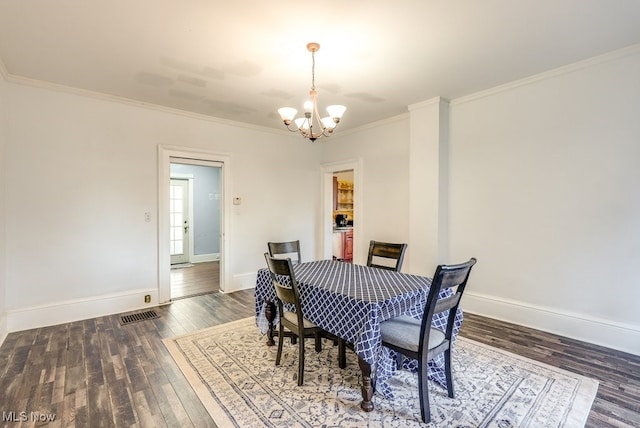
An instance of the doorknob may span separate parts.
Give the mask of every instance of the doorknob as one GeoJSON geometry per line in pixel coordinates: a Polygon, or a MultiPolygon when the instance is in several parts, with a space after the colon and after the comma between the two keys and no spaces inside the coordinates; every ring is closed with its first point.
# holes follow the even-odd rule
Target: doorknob
{"type": "Polygon", "coordinates": [[[184,233],[187,234],[189,227],[187,224],[187,221],[184,221],[184,233]]]}

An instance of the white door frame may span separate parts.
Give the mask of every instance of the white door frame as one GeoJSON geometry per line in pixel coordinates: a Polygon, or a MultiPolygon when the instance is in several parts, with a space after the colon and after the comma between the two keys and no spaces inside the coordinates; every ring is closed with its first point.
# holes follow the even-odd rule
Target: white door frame
{"type": "Polygon", "coordinates": [[[364,230],[363,221],[363,186],[362,159],[355,159],[321,164],[321,175],[322,179],[321,188],[322,201],[321,208],[322,212],[320,217],[322,220],[321,253],[323,259],[332,259],[333,253],[333,179],[334,173],[349,170],[353,170],[354,178],[354,193],[353,197],[354,207],[354,219],[353,262],[355,263],[364,264],[365,261],[362,249],[362,238],[364,230]]]}
{"type": "Polygon", "coordinates": [[[171,173],[170,169],[171,159],[179,159],[187,163],[202,164],[209,162],[222,163],[221,174],[221,206],[220,213],[221,217],[220,256],[220,291],[224,293],[226,286],[230,281],[229,243],[227,237],[229,236],[230,218],[225,211],[232,206],[231,178],[231,159],[229,155],[209,151],[202,149],[197,149],[173,146],[159,145],[158,150],[158,285],[158,298],[160,303],[170,302],[171,296],[170,265],[169,232],[169,186],[171,173]]]}

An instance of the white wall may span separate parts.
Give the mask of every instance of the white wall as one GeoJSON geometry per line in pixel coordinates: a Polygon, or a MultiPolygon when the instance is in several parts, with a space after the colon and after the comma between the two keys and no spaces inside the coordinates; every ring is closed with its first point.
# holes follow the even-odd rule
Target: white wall
{"type": "Polygon", "coordinates": [[[11,107],[11,132],[5,148],[6,164],[4,171],[6,187],[6,262],[6,305],[9,309],[9,331],[78,318],[96,316],[98,312],[119,312],[143,305],[142,294],[158,292],[157,176],[157,148],[158,144],[203,149],[229,155],[232,161],[231,180],[234,195],[242,197],[243,204],[230,208],[230,255],[231,277],[241,282],[249,280],[263,264],[267,240],[285,239],[294,235],[307,246],[308,254],[312,254],[318,213],[319,151],[292,135],[267,132],[82,96],[8,83],[6,91],[11,107]],[[146,210],[154,213],[150,223],[143,221],[146,210]]]}
{"type": "MultiPolygon", "coordinates": [[[[640,281],[636,272],[640,262],[640,119],[640,51],[612,54],[450,102],[447,156],[439,161],[449,163],[441,168],[450,172],[447,181],[448,216],[445,249],[450,263],[478,257],[463,304],[466,310],[640,355],[640,281]]],[[[359,240],[380,239],[409,242],[418,233],[407,226],[409,174],[409,131],[414,125],[410,117],[404,121],[385,123],[371,129],[363,128],[326,142],[323,161],[337,161],[361,157],[364,161],[364,215],[365,231],[359,240]]],[[[415,263],[402,271],[421,273],[415,263]]],[[[434,200],[434,195],[425,193],[424,198],[434,200]]]]}
{"type": "Polygon", "coordinates": [[[6,166],[4,153],[6,143],[8,136],[8,130],[9,124],[7,119],[6,84],[1,74],[0,77],[0,343],[2,343],[7,333],[6,302],[6,268],[5,257],[6,251],[5,228],[5,176],[6,166]]]}
{"type": "MultiPolygon", "coordinates": [[[[409,236],[408,218],[409,184],[409,139],[408,118],[403,115],[387,121],[376,123],[352,133],[341,134],[336,130],[336,135],[322,142],[323,146],[322,162],[326,163],[354,159],[362,159],[362,187],[356,191],[362,192],[362,211],[364,215],[362,219],[355,216],[354,223],[357,223],[357,229],[354,233],[354,239],[359,241],[360,254],[355,254],[354,263],[365,263],[370,239],[391,242],[408,242],[409,236]]],[[[410,268],[406,257],[402,270],[407,272],[410,268]]]]}
{"type": "Polygon", "coordinates": [[[637,273],[640,262],[640,136],[640,52],[636,54],[601,58],[570,70],[451,103],[450,194],[451,260],[462,260],[475,255],[479,261],[473,272],[465,307],[484,314],[640,354],[640,280],[637,273]]]}

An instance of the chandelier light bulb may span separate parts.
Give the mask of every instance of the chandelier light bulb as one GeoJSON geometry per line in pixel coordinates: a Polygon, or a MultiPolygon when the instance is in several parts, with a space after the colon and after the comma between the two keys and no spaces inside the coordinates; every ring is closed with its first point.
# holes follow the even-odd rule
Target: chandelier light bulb
{"type": "Polygon", "coordinates": [[[304,103],[304,111],[312,113],[314,110],[313,102],[310,100],[309,100],[304,103]]]}

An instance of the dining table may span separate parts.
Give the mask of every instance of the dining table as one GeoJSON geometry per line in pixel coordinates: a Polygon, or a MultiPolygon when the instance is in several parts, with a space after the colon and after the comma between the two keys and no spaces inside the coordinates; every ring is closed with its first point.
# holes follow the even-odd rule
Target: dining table
{"type": "MultiPolygon", "coordinates": [[[[396,361],[391,350],[382,346],[380,325],[383,321],[405,314],[421,320],[432,278],[333,260],[319,260],[292,265],[298,286],[304,317],[332,335],[345,340],[357,355],[359,367],[362,372],[362,397],[361,408],[366,411],[373,410],[372,394],[377,391],[385,397],[393,397],[393,392],[387,381],[396,371],[396,361]]],[[[256,325],[262,333],[267,335],[267,345],[273,345],[279,318],[277,311],[275,290],[268,268],[258,269],[255,290],[256,325]]],[[[429,378],[445,387],[444,359],[438,358],[429,362],[429,378]]],[[[432,325],[443,330],[448,315],[448,311],[434,316],[432,325]]],[[[463,320],[463,312],[457,309],[452,341],[456,337],[463,320]]],[[[417,366],[416,361],[405,359],[403,367],[415,370],[417,366]]],[[[440,297],[451,295],[451,290],[444,290],[440,297]]]]}

